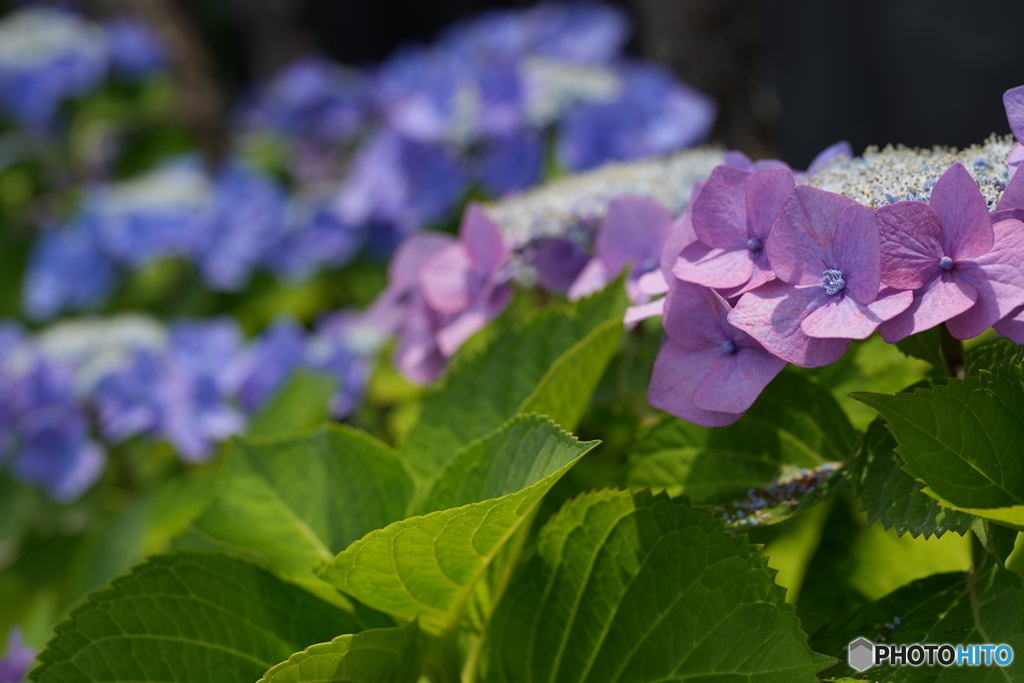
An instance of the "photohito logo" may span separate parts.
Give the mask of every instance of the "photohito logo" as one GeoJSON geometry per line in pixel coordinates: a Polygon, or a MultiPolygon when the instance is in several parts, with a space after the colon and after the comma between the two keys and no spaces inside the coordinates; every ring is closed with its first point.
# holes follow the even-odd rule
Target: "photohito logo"
{"type": "Polygon", "coordinates": [[[925,665],[956,666],[1008,666],[1013,662],[1014,653],[1011,646],[1004,644],[995,645],[989,644],[961,645],[919,643],[904,645],[893,644],[887,645],[878,645],[862,637],[851,642],[848,646],[848,665],[860,673],[880,664],[919,666],[925,665]]]}

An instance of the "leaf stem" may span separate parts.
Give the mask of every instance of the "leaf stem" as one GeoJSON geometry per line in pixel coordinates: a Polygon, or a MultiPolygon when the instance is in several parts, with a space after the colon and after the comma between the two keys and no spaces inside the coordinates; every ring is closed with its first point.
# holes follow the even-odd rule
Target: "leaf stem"
{"type": "Polygon", "coordinates": [[[947,372],[950,377],[961,379],[964,377],[965,363],[963,345],[961,341],[953,337],[944,324],[940,326],[940,347],[947,366],[947,372]]]}

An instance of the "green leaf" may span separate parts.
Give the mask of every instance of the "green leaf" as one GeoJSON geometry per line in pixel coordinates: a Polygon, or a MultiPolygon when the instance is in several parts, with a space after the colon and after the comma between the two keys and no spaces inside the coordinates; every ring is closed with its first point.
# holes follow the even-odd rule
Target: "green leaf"
{"type": "Polygon", "coordinates": [[[461,447],[491,431],[518,413],[539,410],[551,411],[566,429],[573,429],[572,421],[579,418],[610,357],[609,345],[616,325],[608,322],[620,320],[625,307],[625,293],[620,281],[616,280],[600,293],[569,306],[546,311],[525,327],[505,331],[485,351],[456,362],[442,383],[425,397],[423,411],[400,449],[418,477],[428,480],[437,474],[461,447]],[[583,392],[575,395],[567,394],[572,390],[583,392]]]}
{"type": "Polygon", "coordinates": [[[946,362],[941,350],[941,340],[940,327],[936,326],[925,331],[909,336],[895,343],[897,347],[904,355],[926,361],[940,371],[946,372],[946,362]]]}
{"type": "MultiPolygon", "coordinates": [[[[971,528],[983,549],[991,555],[1002,567],[1006,567],[1006,561],[1014,550],[1018,532],[989,520],[975,517],[971,528]]],[[[977,558],[976,564],[982,560],[977,558]]]]}
{"type": "Polygon", "coordinates": [[[1012,368],[1024,362],[1024,347],[1006,338],[1000,337],[990,343],[974,348],[967,352],[965,362],[965,375],[978,375],[982,369],[993,373],[998,368],[1012,368]]]}
{"type": "Polygon", "coordinates": [[[320,581],[311,573],[315,565],[331,560],[336,553],[371,531],[403,518],[414,488],[411,479],[394,450],[362,432],[345,426],[328,425],[310,434],[299,436],[234,440],[216,497],[194,523],[180,545],[217,549],[244,556],[267,565],[281,575],[315,590],[320,581]]]}
{"type": "Polygon", "coordinates": [[[1019,526],[1024,524],[1024,461],[1020,456],[1024,446],[1024,370],[1017,368],[1010,370],[1000,368],[997,375],[982,371],[979,376],[962,380],[950,379],[948,385],[915,390],[912,394],[891,395],[863,393],[851,396],[881,412],[899,445],[898,451],[905,463],[906,472],[927,485],[926,492],[950,507],[990,519],[1019,526]]]}
{"type": "Polygon", "coordinates": [[[330,642],[311,646],[270,669],[257,683],[415,683],[419,678],[418,655],[418,629],[414,623],[403,627],[368,630],[360,633],[340,636],[330,642]]]}
{"type": "Polygon", "coordinates": [[[266,670],[312,642],[323,642],[339,634],[359,631],[363,626],[350,614],[244,560],[206,553],[181,552],[154,557],[113,581],[109,587],[90,594],[55,630],[56,635],[38,657],[40,664],[29,677],[39,683],[133,682],[242,683],[257,680],[266,670]]]}
{"type": "Polygon", "coordinates": [[[304,432],[315,428],[327,420],[329,402],[337,388],[337,381],[329,375],[301,369],[293,373],[285,385],[266,403],[252,420],[246,431],[247,436],[266,436],[304,432]]]}
{"type": "MultiPolygon", "coordinates": [[[[812,637],[812,647],[840,658],[841,662],[827,672],[825,676],[859,675],[847,666],[844,648],[859,636],[874,641],[881,634],[887,644],[936,643],[962,644],[1007,643],[1018,653],[1024,646],[1024,589],[1021,584],[1021,577],[990,562],[977,575],[960,573],[934,575],[914,582],[851,614],[841,617],[812,637]],[[894,617],[899,617],[900,625],[894,624],[894,617]]],[[[933,683],[941,680],[1024,681],[1024,660],[1016,656],[1011,666],[976,669],[902,666],[881,665],[867,671],[871,681],[898,681],[910,683],[933,683]]]]}
{"type": "Polygon", "coordinates": [[[536,554],[510,584],[489,624],[484,654],[486,681],[617,681],[716,680],[803,682],[815,681],[814,674],[833,661],[810,651],[792,606],[787,605],[759,548],[742,537],[731,537],[706,509],[693,508],[686,498],[645,492],[603,491],[582,496],[564,507],[541,531],[536,554]]]}
{"type": "Polygon", "coordinates": [[[876,418],[867,431],[861,448],[851,463],[851,473],[862,501],[862,508],[867,513],[869,523],[879,522],[885,529],[894,528],[899,535],[909,532],[913,537],[941,536],[949,530],[964,536],[976,518],[971,515],[940,506],[937,501],[923,492],[923,485],[901,469],[904,463],[895,450],[897,442],[880,418],[876,418]]]}
{"type": "Polygon", "coordinates": [[[425,506],[459,504],[478,496],[498,493],[519,486],[526,486],[514,493],[397,522],[354,543],[319,573],[323,579],[370,607],[404,619],[417,619],[426,631],[438,634],[456,625],[480,578],[489,570],[509,542],[526,523],[545,494],[579,458],[594,447],[597,442],[581,443],[548,422],[534,416],[512,420],[480,443],[464,450],[441,479],[441,487],[425,506]],[[522,439],[526,447],[519,449],[515,440],[522,439]]]}
{"type": "Polygon", "coordinates": [[[784,464],[812,467],[847,459],[856,446],[859,435],[829,392],[797,373],[783,372],[770,384],[743,418],[733,425],[712,429],[703,428],[674,418],[666,418],[637,442],[630,454],[627,482],[634,487],[668,488],[671,494],[686,490],[697,503],[728,502],[744,495],[748,490],[765,487],[778,477],[784,464]]]}

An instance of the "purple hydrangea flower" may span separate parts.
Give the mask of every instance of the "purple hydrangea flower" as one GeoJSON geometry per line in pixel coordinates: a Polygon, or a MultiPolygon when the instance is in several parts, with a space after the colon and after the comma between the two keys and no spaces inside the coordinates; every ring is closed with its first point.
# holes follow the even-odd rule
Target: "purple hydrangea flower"
{"type": "Polygon", "coordinates": [[[242,335],[236,323],[225,317],[199,321],[178,322],[171,327],[168,354],[172,361],[194,376],[210,379],[223,396],[233,395],[238,389],[240,381],[240,366],[243,350],[242,335]]]}
{"type": "Polygon", "coordinates": [[[663,321],[667,337],[656,359],[647,396],[651,405],[692,423],[708,427],[723,426],[737,421],[765,387],[785,367],[786,362],[772,355],[753,338],[729,323],[730,305],[713,290],[695,284],[676,280],[667,294],[663,321]]]}
{"type": "Polygon", "coordinates": [[[100,429],[105,439],[115,444],[137,435],[155,433],[160,426],[162,415],[159,390],[164,378],[160,360],[155,354],[149,351],[140,351],[133,354],[128,363],[104,375],[97,383],[92,392],[91,399],[95,405],[100,429]]]}
{"type": "Polygon", "coordinates": [[[899,202],[877,209],[882,249],[882,283],[888,286],[914,291],[913,303],[906,311],[879,326],[883,338],[891,343],[944,322],[954,338],[969,339],[980,334],[1024,302],[1024,224],[1012,219],[1003,221],[994,226],[985,201],[977,185],[963,166],[957,162],[935,183],[929,204],[912,201],[899,202]]]}
{"type": "Polygon", "coordinates": [[[537,183],[541,176],[544,162],[544,143],[541,135],[537,132],[524,130],[501,136],[489,142],[480,164],[480,174],[482,183],[485,189],[494,196],[500,196],[512,192],[522,190],[537,183]]]}
{"type": "Polygon", "coordinates": [[[536,248],[531,260],[537,272],[538,282],[544,290],[565,294],[591,259],[581,245],[569,239],[555,238],[543,241],[536,248]]]}
{"type": "Polygon", "coordinates": [[[716,106],[710,98],[677,81],[663,68],[647,64],[630,64],[622,68],[620,93],[612,101],[583,105],[568,113],[563,119],[558,148],[559,158],[566,167],[575,172],[590,169],[609,161],[633,159],[672,151],[698,143],[708,135],[716,115],[716,106]]]}
{"type": "Polygon", "coordinates": [[[511,299],[512,289],[506,282],[508,278],[505,269],[510,250],[504,243],[497,227],[480,206],[474,203],[468,206],[461,223],[459,240],[429,256],[420,267],[420,289],[428,306],[445,319],[436,333],[437,346],[444,356],[449,357],[471,336],[502,311],[511,299]]]}
{"type": "Polygon", "coordinates": [[[0,683],[23,683],[27,678],[27,674],[35,658],[35,653],[22,642],[20,629],[16,626],[11,628],[8,636],[6,654],[0,661],[0,683]]]}
{"type": "Polygon", "coordinates": [[[717,289],[727,298],[736,297],[769,281],[774,274],[765,249],[775,223],[794,186],[793,174],[787,168],[764,168],[753,173],[723,165],[715,168],[696,196],[691,207],[692,222],[697,241],[683,249],[672,271],[680,279],[717,289]]]}
{"type": "MultiPolygon", "coordinates": [[[[811,162],[807,171],[793,171],[794,177],[797,183],[804,184],[808,176],[816,172],[836,159],[841,157],[851,159],[855,156],[850,142],[844,140],[834,143],[820,152],[811,162]]],[[[755,162],[742,152],[738,151],[726,151],[724,165],[731,166],[745,171],[754,172],[764,169],[773,168],[783,168],[790,169],[789,165],[779,159],[761,159],[755,162]]]]}
{"type": "Polygon", "coordinates": [[[86,218],[66,227],[47,230],[33,246],[23,288],[23,307],[32,320],[46,320],[65,310],[83,310],[101,303],[111,292],[116,281],[112,265],[100,247],[94,224],[86,218]]]}
{"type": "Polygon", "coordinates": [[[911,305],[912,292],[881,288],[881,259],[878,227],[874,212],[846,197],[805,186],[797,186],[784,206],[766,242],[768,258],[777,278],[743,295],[728,318],[731,323],[751,335],[773,354],[789,362],[806,367],[816,367],[834,362],[845,353],[851,339],[865,339],[884,321],[892,318],[911,305]]]}
{"type": "MultiPolygon", "coordinates": [[[[184,460],[196,462],[208,459],[213,451],[214,444],[240,432],[245,426],[245,418],[239,411],[227,404],[213,377],[192,374],[188,369],[170,359],[161,378],[158,395],[161,403],[161,413],[159,435],[166,437],[184,460]]],[[[251,384],[247,387],[251,393],[243,395],[243,399],[260,390],[251,384]]]]}
{"type": "MultiPolygon", "coordinates": [[[[637,289],[642,296],[652,297],[668,293],[671,283],[677,279],[672,270],[682,251],[698,239],[693,228],[690,207],[673,223],[661,253],[659,268],[643,274],[637,281],[637,289]]],[[[627,308],[624,318],[625,325],[632,325],[646,318],[658,316],[663,314],[666,298],[662,297],[646,303],[637,304],[627,308]]],[[[693,194],[697,193],[703,184],[698,182],[693,189],[693,194]]]]}
{"type": "Polygon", "coordinates": [[[254,268],[267,258],[267,254],[278,254],[276,247],[284,238],[286,197],[282,188],[272,180],[240,164],[230,164],[218,174],[213,191],[214,214],[205,241],[198,256],[199,266],[207,283],[216,290],[237,291],[247,284],[254,268]]]}
{"type": "Polygon", "coordinates": [[[1010,154],[1007,162],[1011,177],[1016,176],[1016,170],[1024,159],[1024,145],[1021,144],[1024,139],[1024,86],[1018,86],[1005,92],[1003,98],[1004,105],[1011,130],[1018,142],[1010,154]]]}
{"type": "Polygon", "coordinates": [[[0,23],[0,106],[25,125],[44,130],[52,123],[62,101],[81,94],[101,80],[107,69],[107,43],[101,29],[68,12],[42,7],[28,7],[10,15],[0,23]]]}
{"type": "Polygon", "coordinates": [[[168,56],[164,47],[155,34],[142,22],[132,17],[123,16],[109,20],[104,25],[109,46],[111,66],[118,73],[132,80],[141,80],[164,72],[168,65],[168,56]]]}
{"type": "Polygon", "coordinates": [[[568,298],[574,300],[600,290],[629,263],[631,267],[627,281],[627,288],[631,302],[638,303],[646,302],[646,297],[638,288],[638,280],[647,273],[659,270],[661,253],[672,228],[672,216],[666,209],[656,202],[647,198],[625,195],[611,200],[595,240],[596,256],[587,264],[568,291],[568,298]]]}

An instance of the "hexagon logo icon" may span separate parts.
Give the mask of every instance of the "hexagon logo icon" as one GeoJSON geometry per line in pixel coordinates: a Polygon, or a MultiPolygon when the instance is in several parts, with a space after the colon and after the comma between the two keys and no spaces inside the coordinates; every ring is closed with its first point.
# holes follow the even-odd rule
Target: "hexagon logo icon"
{"type": "Polygon", "coordinates": [[[874,652],[874,644],[863,637],[862,636],[848,645],[848,662],[849,666],[859,672],[862,672],[873,666],[874,652]]]}

